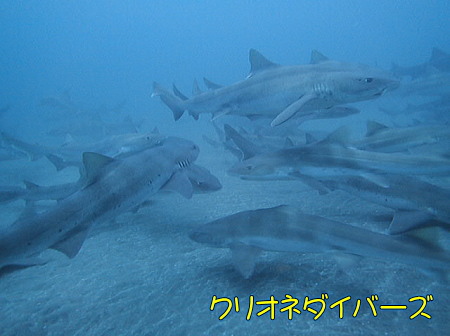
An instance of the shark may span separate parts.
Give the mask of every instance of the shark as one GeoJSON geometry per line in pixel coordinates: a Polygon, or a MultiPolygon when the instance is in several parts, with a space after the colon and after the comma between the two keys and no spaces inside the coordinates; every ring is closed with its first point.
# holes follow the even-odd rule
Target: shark
{"type": "Polygon", "coordinates": [[[249,58],[251,67],[250,74],[246,79],[228,86],[214,86],[208,91],[200,92],[192,97],[188,98],[178,92],[172,93],[157,83],[154,83],[152,96],[158,96],[172,111],[175,120],[179,120],[185,111],[189,111],[190,115],[197,119],[201,113],[213,113],[215,118],[221,115],[230,114],[251,117],[256,115],[268,116],[272,118],[271,126],[277,126],[296,116],[309,115],[311,111],[326,109],[338,105],[374,99],[380,96],[387,91],[398,87],[399,81],[387,72],[364,65],[339,62],[329,59],[317,51],[313,51],[310,64],[286,66],[279,65],[269,60],[255,49],[250,49],[249,58]]]}
{"type": "Polygon", "coordinates": [[[250,278],[254,272],[257,256],[264,251],[292,252],[305,253],[331,253],[376,258],[391,262],[405,264],[442,279],[446,277],[450,266],[450,258],[447,252],[434,242],[428,240],[419,234],[415,236],[392,236],[372,231],[319,216],[306,214],[292,206],[282,205],[276,207],[242,211],[213,221],[193,229],[189,234],[190,239],[198,243],[217,248],[227,248],[231,250],[233,263],[238,272],[246,279],[250,278]]]}
{"type": "MultiPolygon", "coordinates": [[[[77,181],[54,185],[46,186],[39,185],[27,180],[22,181],[25,187],[13,186],[0,186],[0,205],[21,199],[27,202],[31,202],[43,200],[54,200],[59,201],[74,193],[84,186],[86,182],[85,177],[82,175],[77,181]]],[[[184,171],[187,177],[191,182],[194,194],[208,193],[219,190],[222,188],[220,181],[207,169],[201,166],[195,164],[191,164],[187,167],[185,167],[184,171]]],[[[114,158],[120,160],[120,156],[114,158]]]]}
{"type": "Polygon", "coordinates": [[[318,180],[329,190],[343,190],[350,194],[376,204],[390,208],[394,210],[394,215],[388,230],[388,234],[397,234],[406,232],[421,227],[437,224],[450,232],[450,208],[448,204],[450,199],[450,190],[422,180],[416,177],[392,174],[385,174],[372,181],[370,177],[345,175],[335,176],[328,176],[318,180]]]}
{"type": "Polygon", "coordinates": [[[372,152],[350,147],[341,142],[343,134],[348,134],[346,127],[337,130],[323,140],[304,145],[300,145],[261,153],[252,153],[245,159],[231,167],[228,171],[231,175],[239,176],[245,178],[256,178],[266,176],[284,176],[299,173],[315,177],[344,174],[349,175],[384,173],[390,173],[416,175],[448,176],[450,172],[450,159],[446,157],[425,155],[413,155],[401,153],[394,153],[372,152]]]}
{"type": "Polygon", "coordinates": [[[359,149],[365,150],[387,152],[398,152],[407,151],[412,148],[427,145],[432,145],[441,142],[450,142],[450,130],[448,127],[440,125],[423,125],[399,128],[392,128],[378,122],[372,121],[367,121],[367,131],[365,137],[351,142],[350,145],[359,149]]]}
{"type": "Polygon", "coordinates": [[[13,151],[16,151],[25,155],[32,161],[45,157],[53,164],[58,171],[70,166],[82,167],[81,159],[81,152],[94,152],[109,156],[116,156],[124,153],[128,153],[145,149],[159,144],[165,137],[156,131],[142,134],[134,133],[116,135],[105,138],[103,140],[86,144],[78,144],[69,136],[65,144],[61,146],[48,146],[30,143],[17,138],[4,131],[0,133],[0,141],[3,147],[13,151]]]}
{"type": "Polygon", "coordinates": [[[193,186],[185,171],[196,159],[199,153],[199,148],[192,141],[174,137],[167,137],[159,145],[126,155],[116,159],[96,153],[90,152],[83,153],[83,161],[86,173],[86,179],[85,186],[76,192],[61,200],[56,205],[41,213],[36,213],[33,208],[33,202],[26,207],[22,215],[13,223],[0,231],[0,268],[9,265],[32,265],[38,263],[35,258],[40,253],[49,248],[56,249],[71,258],[76,256],[94,223],[111,219],[121,213],[131,210],[147,200],[160,190],[168,190],[175,191],[189,199],[193,193],[193,186]]]}
{"type": "Polygon", "coordinates": [[[433,47],[431,55],[429,61],[424,63],[412,66],[405,66],[407,67],[400,66],[394,63],[392,67],[392,72],[397,75],[402,76],[409,76],[413,78],[422,77],[426,76],[432,71],[450,72],[450,54],[447,53],[439,48],[433,47]]]}

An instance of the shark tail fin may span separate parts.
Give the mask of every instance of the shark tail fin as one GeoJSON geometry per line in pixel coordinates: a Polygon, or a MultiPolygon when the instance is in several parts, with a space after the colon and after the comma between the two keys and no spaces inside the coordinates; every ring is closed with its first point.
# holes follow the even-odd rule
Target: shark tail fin
{"type": "Polygon", "coordinates": [[[183,100],[178,97],[174,94],[164,88],[160,85],[154,81],[153,86],[153,92],[152,97],[157,96],[159,96],[164,103],[172,110],[175,121],[176,120],[180,119],[183,114],[185,109],[184,107],[183,100]]]}

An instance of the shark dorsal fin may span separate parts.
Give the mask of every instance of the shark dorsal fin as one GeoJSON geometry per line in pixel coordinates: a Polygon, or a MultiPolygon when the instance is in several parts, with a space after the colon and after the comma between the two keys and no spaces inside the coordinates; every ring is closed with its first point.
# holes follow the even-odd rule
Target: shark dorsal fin
{"type": "Polygon", "coordinates": [[[321,144],[336,144],[343,145],[348,144],[349,140],[349,130],[347,126],[342,126],[337,129],[330,134],[324,139],[319,142],[321,144]]]}
{"type": "Polygon", "coordinates": [[[278,66],[278,64],[274,63],[273,62],[269,60],[258,51],[254,49],[250,49],[249,54],[249,59],[251,67],[250,71],[250,75],[254,74],[254,73],[278,66]]]}
{"type": "Polygon", "coordinates": [[[284,148],[289,148],[294,147],[294,143],[290,137],[286,137],[284,145],[284,148]]]}
{"type": "Polygon", "coordinates": [[[445,52],[442,50],[436,47],[435,46],[432,50],[432,54],[430,59],[430,63],[437,62],[438,62],[445,58],[450,58],[450,55],[445,52]]]}
{"type": "Polygon", "coordinates": [[[174,96],[176,96],[182,100],[188,100],[188,97],[183,94],[175,85],[174,83],[172,86],[173,93],[176,95],[174,96]]]}
{"type": "Polygon", "coordinates": [[[211,90],[215,90],[220,88],[223,87],[223,86],[213,82],[204,77],[203,80],[206,87],[211,90]]]}
{"type": "Polygon", "coordinates": [[[385,125],[375,121],[370,120],[368,121],[367,122],[367,127],[366,136],[371,136],[376,134],[382,130],[389,128],[385,125]]]}
{"type": "Polygon", "coordinates": [[[65,138],[65,140],[62,146],[66,146],[74,143],[75,141],[71,134],[70,133],[66,133],[65,138]]]}
{"type": "Polygon", "coordinates": [[[35,202],[33,201],[26,201],[26,205],[25,208],[20,215],[17,220],[17,222],[21,221],[22,220],[29,220],[29,218],[32,218],[36,216],[37,215],[35,202]]]}
{"type": "Polygon", "coordinates": [[[39,185],[36,184],[27,180],[23,180],[24,185],[25,185],[27,190],[35,190],[35,191],[39,189],[40,188],[39,185]]]}
{"type": "Polygon", "coordinates": [[[325,56],[321,53],[318,51],[314,49],[313,51],[312,49],[311,55],[310,64],[316,64],[330,60],[329,59],[329,58],[325,56]]]}
{"type": "Polygon", "coordinates": [[[194,80],[193,84],[192,93],[194,96],[199,95],[202,93],[202,92],[198,84],[197,80],[194,80]]]}
{"type": "Polygon", "coordinates": [[[88,185],[94,182],[99,173],[102,168],[115,160],[110,157],[100,154],[92,152],[83,152],[83,164],[85,169],[85,173],[87,184],[88,185]]]}
{"type": "Polygon", "coordinates": [[[318,141],[313,135],[309,133],[305,133],[305,144],[308,145],[313,144],[311,143],[316,143],[318,141]]]}

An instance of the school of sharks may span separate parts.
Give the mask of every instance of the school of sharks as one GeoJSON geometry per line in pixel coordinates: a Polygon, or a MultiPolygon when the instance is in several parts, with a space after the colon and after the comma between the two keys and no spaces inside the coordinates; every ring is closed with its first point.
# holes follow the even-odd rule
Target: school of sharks
{"type": "MultiPolygon", "coordinates": [[[[219,194],[222,187],[216,172],[195,163],[202,146],[208,146],[219,154],[230,153],[235,163],[222,169],[243,185],[252,181],[261,181],[260,193],[268,192],[263,181],[287,180],[306,185],[312,194],[331,195],[338,191],[390,209],[392,216],[375,231],[344,220],[340,221],[304,212],[289,204],[248,210],[217,219],[192,230],[188,238],[210,247],[231,249],[231,261],[237,272],[247,279],[257,274],[257,257],[264,251],[304,253],[332,253],[378,259],[410,265],[431,279],[448,283],[450,256],[445,244],[450,230],[450,116],[450,55],[435,47],[428,62],[411,67],[393,66],[390,72],[364,65],[333,60],[314,49],[309,63],[300,65],[280,65],[268,59],[255,49],[249,49],[250,72],[246,79],[230,85],[220,85],[204,77],[205,91],[195,81],[191,98],[173,85],[172,91],[155,81],[151,97],[158,97],[177,121],[188,114],[197,120],[212,115],[210,125],[217,136],[204,135],[204,143],[198,144],[184,138],[152,132],[140,132],[130,117],[117,124],[108,123],[97,117],[86,117],[72,102],[69,94],[42,99],[41,106],[50,110],[66,111],[75,116],[66,126],[57,128],[66,138],[64,145],[50,146],[29,142],[0,129],[0,157],[4,166],[13,160],[28,165],[39,159],[46,159],[59,171],[74,166],[80,171],[77,180],[58,185],[42,186],[25,179],[22,185],[0,185],[0,204],[23,201],[23,212],[0,232],[0,268],[14,268],[19,273],[23,267],[38,267],[48,261],[38,256],[47,249],[55,249],[74,259],[82,248],[92,227],[101,222],[106,223],[124,212],[137,212],[143,206],[158,206],[147,202],[167,191],[173,191],[195,203],[197,193],[219,194]],[[354,103],[374,100],[385,95],[404,97],[415,95],[431,97],[426,104],[410,105],[404,109],[380,111],[393,117],[407,114],[411,123],[391,127],[374,120],[367,120],[367,133],[363,136],[354,138],[351,122],[326,134],[313,134],[303,131],[303,124],[311,120],[344,118],[364,112],[355,107],[354,103]],[[76,137],[84,133],[97,135],[82,143],[77,143],[76,137]],[[247,128],[236,122],[244,118],[248,120],[247,128]]],[[[0,113],[9,113],[11,106],[4,106],[0,113]]]]}

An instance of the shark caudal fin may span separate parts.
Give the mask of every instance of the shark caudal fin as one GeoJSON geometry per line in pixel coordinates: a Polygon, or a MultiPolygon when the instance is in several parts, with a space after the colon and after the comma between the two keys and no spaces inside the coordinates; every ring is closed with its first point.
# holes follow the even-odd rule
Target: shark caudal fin
{"type": "Polygon", "coordinates": [[[160,85],[154,81],[153,86],[153,90],[152,97],[159,96],[162,101],[172,110],[175,121],[176,120],[180,119],[183,114],[185,110],[183,100],[178,97],[174,94],[164,88],[160,85]]]}

